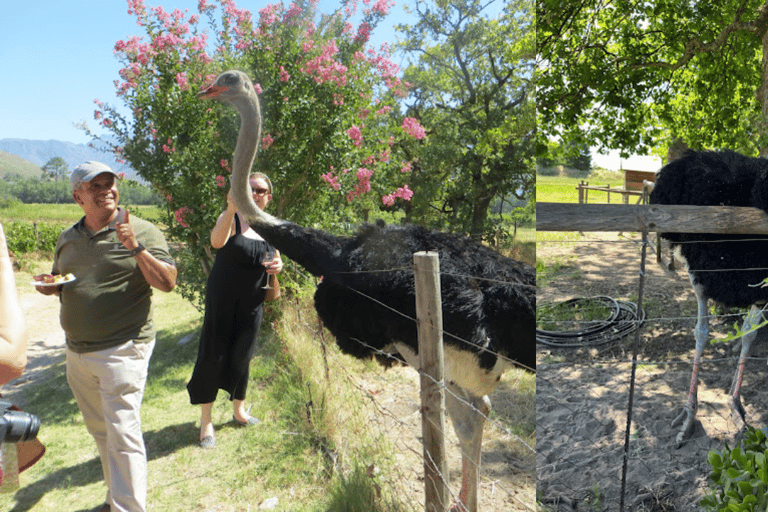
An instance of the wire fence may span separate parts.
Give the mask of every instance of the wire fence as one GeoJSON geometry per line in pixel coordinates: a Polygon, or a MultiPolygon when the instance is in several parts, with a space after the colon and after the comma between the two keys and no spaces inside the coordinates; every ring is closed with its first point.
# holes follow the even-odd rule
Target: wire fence
{"type": "MultiPolygon", "coordinates": [[[[678,449],[674,440],[679,430],[671,424],[686,401],[690,383],[694,345],[693,329],[696,322],[696,301],[685,269],[675,276],[651,262],[643,273],[645,291],[643,305],[644,317],[633,320],[640,329],[640,343],[636,364],[632,365],[631,336],[627,335],[607,345],[560,348],[539,344],[537,348],[537,473],[540,502],[554,510],[619,510],[621,503],[629,510],[700,510],[699,501],[709,493],[707,453],[711,450],[721,450],[738,442],[738,427],[731,417],[727,394],[735,370],[737,355],[724,343],[706,346],[699,373],[699,403],[696,428],[690,440],[678,449]],[[629,433],[626,428],[628,416],[631,420],[629,433]],[[630,391],[635,395],[630,409],[630,391]]],[[[640,277],[640,234],[621,236],[604,233],[569,240],[537,240],[537,257],[544,263],[537,273],[539,304],[563,302],[574,297],[606,296],[637,302],[640,277]]],[[[765,348],[757,351],[748,361],[743,394],[749,422],[764,424],[768,397],[764,367],[766,363],[765,348]]],[[[721,311],[710,315],[714,338],[723,338],[743,316],[743,311],[721,311]]],[[[593,321],[569,320],[564,329],[584,328],[593,321]]],[[[561,321],[557,318],[549,318],[550,325],[561,321]]]]}
{"type": "MultiPolygon", "coordinates": [[[[304,318],[302,324],[307,332],[320,343],[325,360],[326,371],[342,377],[364,397],[367,404],[368,427],[374,438],[391,443],[394,458],[397,462],[387,475],[378,474],[378,478],[386,482],[412,510],[424,510],[424,475],[421,414],[421,405],[419,393],[420,371],[403,367],[388,371],[380,370],[382,382],[392,379],[398,381],[394,387],[384,385],[380,388],[373,382],[370,374],[361,375],[355,368],[355,361],[337,350],[327,348],[324,332],[318,320],[304,318]],[[396,390],[396,396],[381,390],[396,390]]],[[[535,423],[535,384],[521,390],[521,380],[535,381],[535,376],[527,375],[524,370],[509,372],[491,396],[492,413],[485,417],[484,442],[479,473],[479,510],[535,511],[535,442],[532,430],[535,423]],[[525,439],[511,430],[528,430],[529,436],[525,439]]],[[[440,476],[448,484],[451,501],[458,502],[461,483],[461,460],[462,454],[448,415],[442,431],[448,454],[447,474],[440,476]]],[[[381,302],[377,299],[357,290],[353,290],[362,300],[387,308],[415,323],[416,319],[381,302]]],[[[392,355],[356,339],[374,354],[387,358],[392,355]]],[[[473,406],[443,384],[443,391],[469,407],[473,406]]],[[[413,270],[400,268],[384,270],[390,272],[413,270]]],[[[452,276],[480,280],[478,276],[452,276]]],[[[297,315],[302,315],[298,305],[294,305],[297,315]]],[[[507,359],[504,354],[494,353],[498,358],[507,359]]],[[[475,408],[474,414],[483,414],[475,408]]],[[[471,344],[467,339],[458,341],[471,344]]]]}

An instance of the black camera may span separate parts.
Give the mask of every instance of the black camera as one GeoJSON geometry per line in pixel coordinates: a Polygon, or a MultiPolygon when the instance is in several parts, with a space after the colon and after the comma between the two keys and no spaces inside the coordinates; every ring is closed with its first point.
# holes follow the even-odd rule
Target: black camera
{"type": "Polygon", "coordinates": [[[0,400],[0,442],[11,443],[16,443],[34,439],[37,435],[40,426],[40,422],[37,416],[18,410],[10,409],[14,406],[9,402],[0,400]]]}

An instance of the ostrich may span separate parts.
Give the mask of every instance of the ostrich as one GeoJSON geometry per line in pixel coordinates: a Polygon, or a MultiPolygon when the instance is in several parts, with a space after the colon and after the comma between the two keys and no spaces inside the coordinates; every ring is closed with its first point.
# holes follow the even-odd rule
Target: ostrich
{"type": "MultiPolygon", "coordinates": [[[[768,236],[679,233],[660,233],[680,252],[687,262],[689,276],[698,304],[698,318],[694,333],[696,344],[692,375],[688,399],[681,414],[673,421],[673,426],[683,425],[675,440],[679,448],[692,435],[697,406],[697,376],[701,354],[709,333],[707,303],[709,299],[729,307],[750,308],[744,320],[743,330],[747,331],[761,320],[761,309],[768,301],[768,288],[754,286],[768,276],[768,236]]],[[[715,152],[701,152],[690,151],[661,169],[650,197],[651,204],[747,206],[756,207],[768,212],[768,160],[747,157],[731,151],[715,152]]],[[[740,397],[745,362],[757,332],[753,330],[742,336],[740,356],[729,393],[728,401],[734,419],[741,429],[746,426],[746,415],[740,397]]]]}
{"type": "Polygon", "coordinates": [[[462,486],[457,507],[473,512],[477,511],[477,486],[484,421],[490,411],[488,395],[494,390],[504,371],[514,364],[532,370],[535,366],[535,276],[533,267],[502,256],[462,235],[438,232],[414,225],[402,226],[386,225],[382,222],[362,225],[355,236],[343,237],[278,219],[258,209],[250,196],[248,176],[256,154],[261,131],[260,106],[252,84],[245,73],[234,70],[221,74],[212,85],[197,95],[202,99],[214,99],[231,105],[240,113],[241,121],[233,162],[231,181],[233,197],[247,223],[272,245],[315,276],[324,276],[314,295],[316,311],[343,351],[361,359],[375,356],[383,363],[388,354],[402,358],[412,367],[419,369],[413,274],[411,269],[413,253],[420,251],[439,252],[444,328],[445,380],[447,389],[447,409],[458,437],[462,455],[462,486]]]}

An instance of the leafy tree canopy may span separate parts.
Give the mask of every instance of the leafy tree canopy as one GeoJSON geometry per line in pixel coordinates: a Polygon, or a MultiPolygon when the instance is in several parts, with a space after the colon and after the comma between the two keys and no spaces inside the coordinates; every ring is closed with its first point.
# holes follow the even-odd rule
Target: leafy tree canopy
{"type": "Polygon", "coordinates": [[[54,157],[41,167],[42,171],[41,176],[41,180],[48,180],[52,181],[61,180],[68,178],[69,172],[69,167],[65,160],[61,157],[54,157]]]}
{"type": "Polygon", "coordinates": [[[538,96],[540,140],[538,151],[546,151],[546,137],[605,149],[619,149],[624,157],[631,153],[646,153],[655,146],[657,153],[677,139],[693,147],[730,148],[753,154],[768,146],[765,122],[768,106],[763,41],[768,25],[768,9],[762,0],[725,0],[718,2],[655,0],[651,2],[630,2],[623,0],[538,0],[538,96]]]}
{"type": "Polygon", "coordinates": [[[535,101],[532,84],[535,50],[535,35],[533,3],[524,0],[508,2],[473,0],[438,1],[434,3],[417,0],[412,7],[418,15],[418,23],[397,26],[406,38],[399,46],[412,57],[403,77],[412,87],[407,111],[429,128],[420,159],[414,166],[412,179],[416,193],[410,212],[420,216],[432,208],[447,214],[438,218],[451,229],[482,233],[487,230],[488,210],[492,200],[500,195],[531,197],[534,187],[535,171],[533,138],[535,131],[535,101]]]}

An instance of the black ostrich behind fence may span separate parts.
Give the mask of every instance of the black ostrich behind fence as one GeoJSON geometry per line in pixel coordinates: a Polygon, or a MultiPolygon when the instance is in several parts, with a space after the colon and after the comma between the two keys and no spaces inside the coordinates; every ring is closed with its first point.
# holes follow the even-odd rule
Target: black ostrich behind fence
{"type": "MultiPolygon", "coordinates": [[[[679,447],[692,435],[697,406],[697,374],[702,350],[709,337],[709,327],[707,305],[708,298],[728,307],[750,308],[742,329],[746,331],[761,320],[761,308],[768,300],[768,288],[756,286],[768,276],[768,237],[755,235],[708,234],[694,233],[661,233],[681,254],[687,262],[689,276],[698,302],[698,318],[694,333],[696,344],[692,376],[688,400],[682,412],[673,423],[682,425],[676,440],[679,447]]],[[[752,158],[730,151],[716,152],[699,152],[689,151],[683,157],[668,164],[659,173],[649,201],[653,204],[756,207],[768,212],[768,159],[752,158]]],[[[746,413],[741,403],[740,396],[745,361],[757,332],[753,331],[742,336],[740,356],[729,394],[729,403],[735,420],[743,429],[746,424],[746,413]]]]}
{"type": "Polygon", "coordinates": [[[284,254],[316,276],[324,276],[315,293],[315,309],[343,351],[359,358],[401,356],[413,367],[419,368],[413,269],[413,254],[422,250],[439,253],[441,279],[447,410],[459,439],[463,462],[463,474],[458,509],[475,512],[477,508],[477,486],[484,421],[490,410],[488,395],[494,390],[504,371],[516,364],[532,370],[535,366],[535,275],[533,267],[502,256],[462,235],[438,232],[414,225],[402,226],[386,225],[382,222],[361,226],[355,236],[341,237],[278,219],[259,210],[251,198],[248,177],[260,140],[261,120],[259,103],[251,82],[243,72],[229,71],[219,76],[214,84],[199,95],[202,99],[215,99],[232,105],[240,113],[241,121],[231,177],[233,197],[241,213],[253,229],[284,254]]]}

